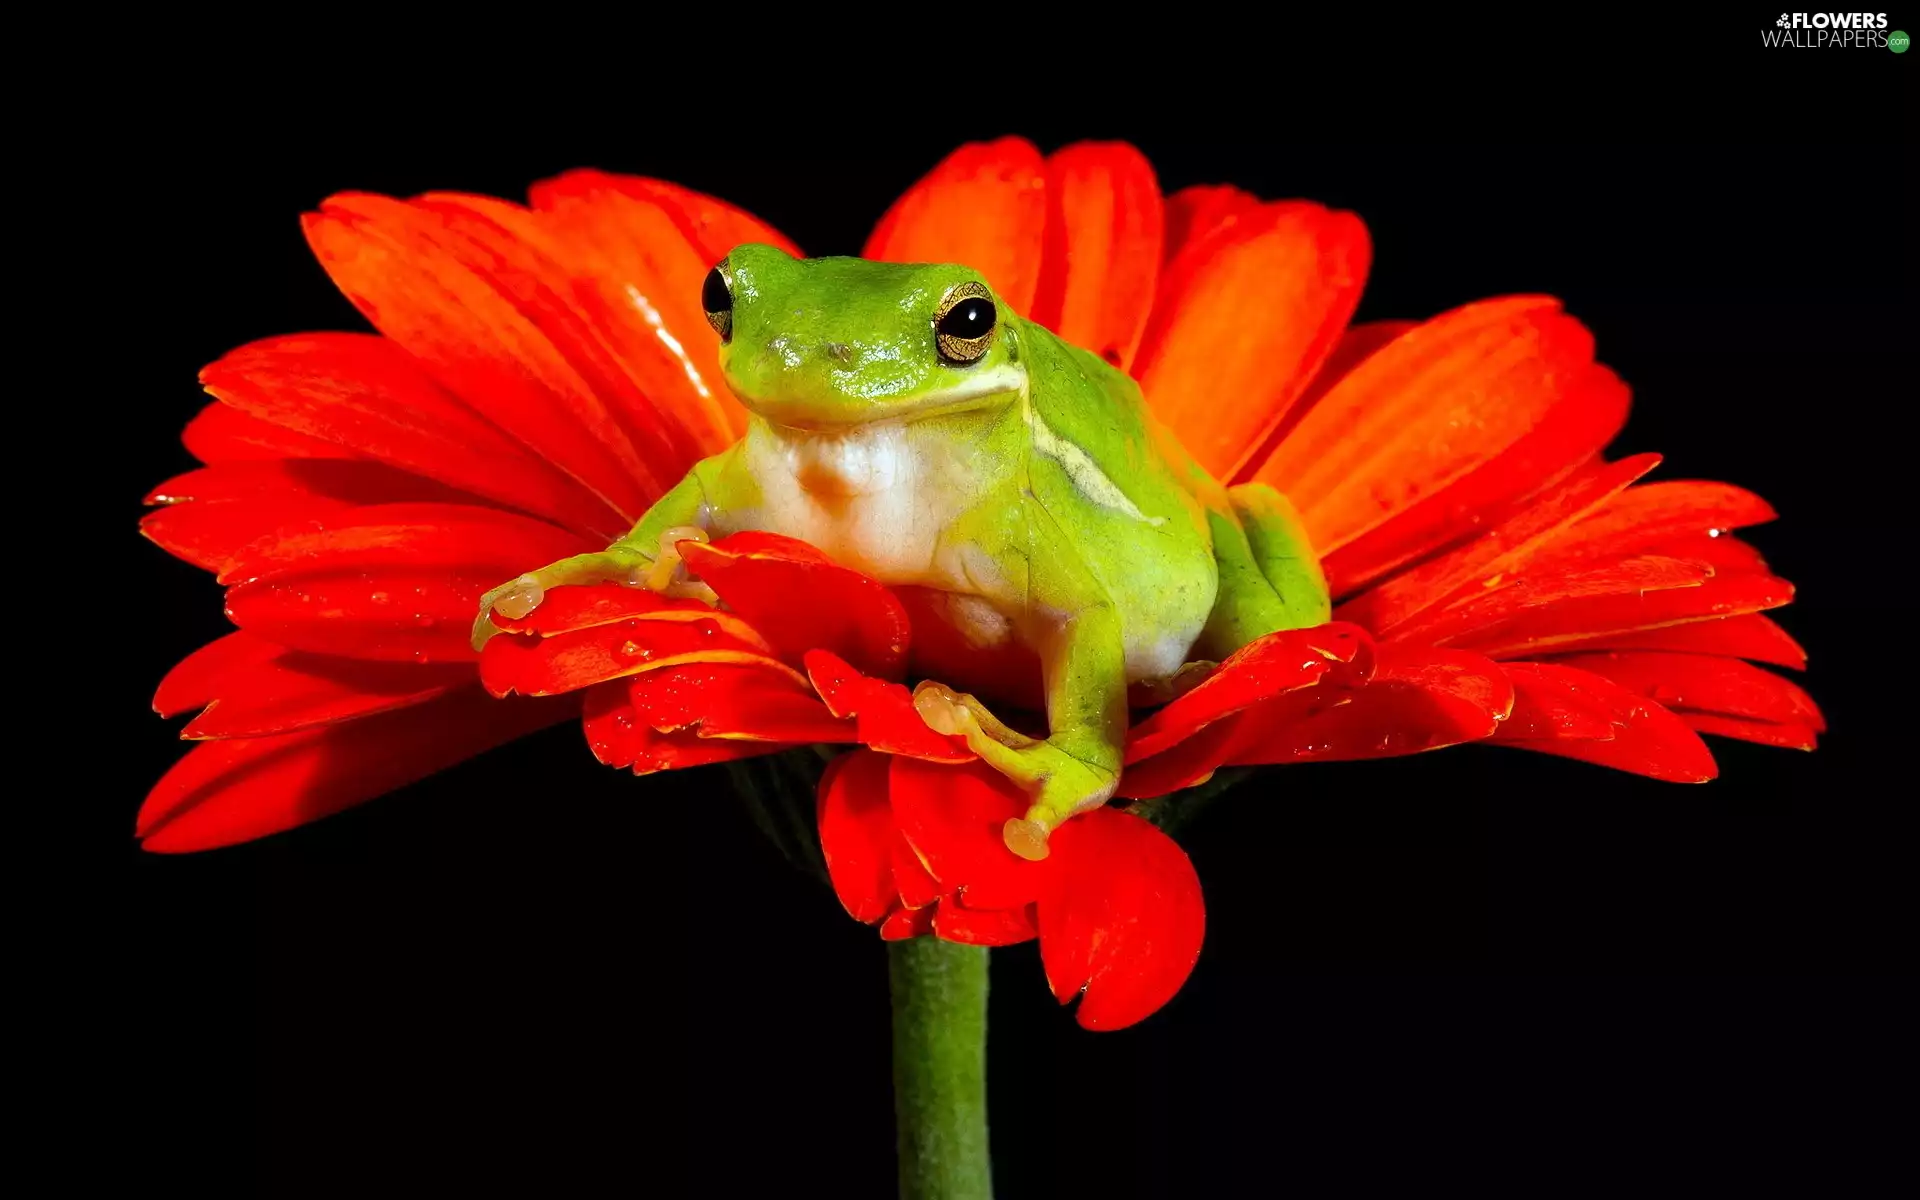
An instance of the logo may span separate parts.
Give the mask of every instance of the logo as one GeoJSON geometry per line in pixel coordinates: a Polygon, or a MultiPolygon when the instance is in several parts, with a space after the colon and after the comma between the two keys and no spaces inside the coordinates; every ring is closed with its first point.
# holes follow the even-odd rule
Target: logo
{"type": "Polygon", "coordinates": [[[1761,30],[1763,47],[1798,48],[1888,48],[1902,54],[1908,46],[1908,36],[1902,31],[1887,32],[1888,19],[1885,13],[1782,13],[1771,28],[1761,30]]]}

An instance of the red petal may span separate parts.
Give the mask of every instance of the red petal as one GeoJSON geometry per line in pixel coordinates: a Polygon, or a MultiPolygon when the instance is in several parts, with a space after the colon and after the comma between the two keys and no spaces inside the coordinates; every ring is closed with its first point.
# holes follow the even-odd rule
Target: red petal
{"type": "Polygon", "coordinates": [[[684,612],[665,611],[542,638],[517,635],[496,636],[487,642],[481,656],[481,676],[488,690],[496,696],[559,694],[612,680],[694,663],[728,663],[750,665],[803,682],[798,673],[766,655],[763,646],[731,636],[715,615],[689,620],[684,612]]]}
{"type": "Polygon", "coordinates": [[[960,738],[943,736],[927,726],[914,707],[911,695],[904,686],[862,675],[843,660],[827,651],[810,651],[803,660],[810,681],[833,716],[856,718],[857,740],[877,750],[936,762],[957,763],[970,761],[975,757],[960,738]]]}
{"type": "Polygon", "coordinates": [[[896,830],[892,838],[889,852],[893,880],[902,905],[911,908],[921,908],[935,903],[941,895],[940,886],[908,842],[896,830]]]}
{"type": "Polygon", "coordinates": [[[1688,566],[1668,560],[1636,559],[1610,570],[1570,579],[1555,590],[1540,589],[1533,603],[1504,614],[1484,613],[1487,619],[1449,637],[1458,646],[1494,656],[1534,653],[1621,632],[1649,630],[1712,618],[1754,613],[1790,603],[1793,585],[1772,576],[1716,576],[1692,586],[1672,586],[1688,566]]]}
{"type": "Polygon", "coordinates": [[[1358,300],[1370,261],[1370,244],[1364,224],[1355,216],[1302,202],[1267,205],[1193,242],[1168,264],[1134,371],[1153,409],[1201,464],[1222,478],[1239,477],[1253,462],[1339,340],[1358,300]]]}
{"type": "Polygon", "coordinates": [[[1718,770],[1707,747],[1683,720],[1659,705],[1633,695],[1597,675],[1541,663],[1533,672],[1540,689],[1559,688],[1562,702],[1606,713],[1614,728],[1612,737],[1602,741],[1572,733],[1559,737],[1541,737],[1542,728],[1538,722],[1497,733],[1491,741],[1618,769],[1669,782],[1704,782],[1715,777],[1718,770]]]}
{"type": "Polygon", "coordinates": [[[304,220],[310,245],[336,284],[379,329],[418,359],[441,385],[477,408],[487,418],[611,505],[629,523],[678,478],[680,464],[649,465],[641,459],[626,431],[565,351],[579,332],[539,287],[470,238],[451,231],[442,217],[399,200],[350,193],[334,197],[304,220]]]}
{"type": "Polygon", "coordinates": [[[503,743],[575,716],[577,704],[492,700],[477,688],[463,689],[424,704],[360,720],[273,736],[205,742],[196,747],[155,786],[142,808],[136,829],[146,849],[162,853],[209,849],[267,836],[332,814],[418,780],[503,743]]]}
{"type": "Polygon", "coordinates": [[[1340,607],[1340,617],[1367,627],[1383,638],[1419,614],[1455,598],[1482,593],[1527,570],[1533,557],[1552,558],[1558,543],[1555,536],[1654,468],[1661,460],[1656,454],[1644,454],[1581,472],[1540,494],[1516,515],[1467,544],[1398,575],[1340,607]]]}
{"type": "Polygon", "coordinates": [[[1331,389],[1300,421],[1255,476],[1286,494],[1301,511],[1314,545],[1327,554],[1492,460],[1539,423],[1592,361],[1593,337],[1548,298],[1524,297],[1479,302],[1431,320],[1374,353],[1331,389]]]}
{"type": "Polygon", "coordinates": [[[1125,759],[1130,765],[1164,751],[1221,718],[1279,695],[1315,685],[1338,664],[1350,667],[1338,673],[1341,686],[1364,684],[1372,665],[1372,639],[1362,627],[1346,624],[1332,624],[1312,629],[1282,631],[1255,640],[1229,657],[1210,677],[1131,730],[1125,759]]]}
{"type": "Polygon", "coordinates": [[[1826,727],[1817,705],[1804,690],[1783,677],[1737,659],[1698,654],[1646,651],[1623,651],[1572,655],[1556,659],[1564,667],[1587,671],[1607,678],[1631,692],[1659,702],[1661,706],[1776,723],[1807,725],[1820,732],[1826,727]]]}
{"type": "Polygon", "coordinates": [[[163,483],[147,496],[146,503],[169,506],[142,519],[141,533],[173,554],[208,570],[220,571],[238,550],[275,530],[334,515],[358,505],[462,499],[458,494],[430,481],[372,462],[338,459],[283,459],[226,462],[192,471],[163,483]]]}
{"type": "Polygon", "coordinates": [[[1164,256],[1168,262],[1180,255],[1194,242],[1219,232],[1229,223],[1252,215],[1263,207],[1257,197],[1233,187],[1221,185],[1203,185],[1185,188],[1167,198],[1164,205],[1165,219],[1164,256]]]}
{"type": "Polygon", "coordinates": [[[578,535],[531,518],[473,505],[433,504],[393,504],[358,508],[312,523],[319,528],[281,531],[239,552],[219,579],[225,583],[370,569],[484,568],[497,574],[495,584],[529,569],[593,548],[578,535]]]}
{"type": "Polygon", "coordinates": [[[711,544],[688,541],[679,543],[686,565],[771,644],[780,656],[796,664],[812,649],[828,649],[870,675],[897,679],[904,668],[910,631],[904,608],[886,588],[862,575],[826,561],[805,544],[762,536],[752,540],[726,538],[711,544]]]}
{"type": "Polygon", "coordinates": [[[1649,554],[1702,563],[1713,568],[1716,574],[1765,574],[1770,570],[1763,556],[1752,546],[1729,535],[1716,536],[1701,534],[1662,542],[1649,548],[1649,554]]]}
{"type": "Polygon", "coordinates": [[[382,569],[309,574],[236,585],[227,592],[226,614],[237,626],[285,646],[318,654],[397,663],[458,663],[471,665],[476,657],[468,640],[478,598],[498,574],[432,569],[416,572],[382,569]]]}
{"type": "Polygon", "coordinates": [[[1615,735],[1611,705],[1586,695],[1580,685],[1585,676],[1551,664],[1521,662],[1503,665],[1515,689],[1515,704],[1509,717],[1500,727],[1496,736],[1503,741],[1525,741],[1543,739],[1576,739],[1611,740],[1615,735]]]}
{"type": "Polygon", "coordinates": [[[1655,557],[1640,557],[1584,571],[1525,574],[1494,589],[1467,598],[1444,610],[1431,612],[1396,629],[1392,640],[1436,644],[1453,641],[1478,643],[1482,634],[1538,613],[1597,600],[1612,603],[1626,597],[1645,597],[1667,591],[1696,589],[1711,577],[1711,570],[1695,563],[1655,557]]]}
{"type": "Polygon", "coordinates": [[[791,743],[828,743],[856,741],[854,721],[835,719],[808,687],[783,669],[770,669],[760,664],[703,662],[646,672],[634,677],[629,690],[635,712],[652,728],[661,732],[692,730],[707,738],[740,738],[791,743]]]}
{"type": "Polygon", "coordinates": [[[593,755],[605,765],[630,769],[637,775],[701,766],[775,753],[788,748],[787,744],[736,739],[703,738],[692,732],[659,733],[651,728],[634,713],[624,684],[605,684],[585,691],[583,729],[593,755]]]}
{"type": "Polygon", "coordinates": [[[202,385],[225,402],[274,424],[353,451],[402,470],[578,529],[616,536],[625,529],[611,509],[557,469],[532,454],[438,386],[415,359],[386,338],[332,332],[268,339],[234,350],[200,372],[202,385]]]}
{"type": "Polygon", "coordinates": [[[207,464],[278,459],[287,457],[352,459],[358,457],[344,447],[296,433],[250,416],[218,400],[207,405],[184,429],[181,441],[194,457],[207,464]]]}
{"type": "Polygon", "coordinates": [[[894,880],[892,847],[900,840],[888,802],[889,757],[870,750],[856,750],[829,761],[819,784],[817,810],[821,845],[834,891],[848,913],[856,920],[871,924],[884,918],[900,900],[894,880]]]}
{"type": "Polygon", "coordinates": [[[1708,714],[1685,712],[1677,715],[1697,732],[1715,736],[1728,737],[1781,748],[1811,751],[1817,748],[1818,731],[1810,726],[1799,724],[1779,724],[1708,714]]]}
{"type": "Polygon", "coordinates": [[[1652,552],[1676,540],[1702,536],[1717,538],[1727,531],[1772,520],[1776,514],[1759,496],[1730,484],[1693,481],[1667,481],[1630,488],[1583,518],[1553,542],[1550,558],[1554,563],[1593,562],[1652,552]]]}
{"type": "Polygon", "coordinates": [[[1037,916],[1034,907],[1000,910],[973,910],[949,901],[940,903],[934,910],[932,927],[935,934],[943,940],[960,944],[997,947],[1023,943],[1038,936],[1037,916]]]}
{"type": "Polygon", "coordinates": [[[1515,702],[1514,685],[1499,665],[1477,654],[1383,643],[1378,647],[1374,674],[1368,684],[1301,718],[1297,710],[1281,704],[1273,715],[1256,710],[1243,719],[1231,761],[1244,764],[1350,760],[1405,755],[1489,737],[1510,714],[1515,702]]]}
{"type": "Polygon", "coordinates": [[[917,909],[899,908],[890,913],[880,926],[880,936],[887,941],[898,941],[931,934],[934,927],[935,905],[917,909]]]}
{"type": "Polygon", "coordinates": [[[902,756],[892,756],[890,783],[893,814],[903,835],[945,893],[958,891],[972,909],[1019,908],[1041,896],[1054,859],[1032,862],[1017,857],[1004,845],[1003,828],[1009,818],[1025,814],[1028,802],[1017,786],[983,764],[948,765],[902,756]]]}
{"type": "Polygon", "coordinates": [[[1030,312],[1038,282],[1047,212],[1046,171],[1038,150],[1024,139],[1009,137],[960,147],[898,199],[885,214],[867,242],[861,257],[882,261],[963,264],[979,271],[1000,299],[1021,315],[1030,312]]]}
{"type": "Polygon", "coordinates": [[[1749,659],[1804,670],[1807,661],[1805,651],[1772,620],[1755,612],[1739,616],[1711,618],[1656,629],[1614,633],[1563,643],[1557,650],[1669,650],[1749,659]]]}
{"type": "Polygon", "coordinates": [[[1158,797],[1203,783],[1229,758],[1239,739],[1240,713],[1210,723],[1167,749],[1141,761],[1126,766],[1116,792],[1119,799],[1142,799],[1158,797]]]}
{"type": "Polygon", "coordinates": [[[1150,164],[1138,150],[1123,143],[1085,142],[1058,151],[1047,160],[1047,220],[1042,273],[1030,317],[1069,342],[1092,351],[1124,371],[1131,363],[1152,308],[1160,263],[1163,223],[1160,191],[1150,164]]]}
{"type": "Polygon", "coordinates": [[[1473,533],[1506,519],[1529,494],[1556,483],[1599,453],[1624,425],[1630,405],[1630,392],[1613,372],[1596,364],[1589,366],[1535,425],[1506,449],[1462,477],[1404,508],[1370,531],[1338,547],[1323,547],[1324,565],[1334,595],[1343,596],[1458,539],[1463,532],[1473,533]]]}
{"type": "Polygon", "coordinates": [[[1205,914],[1199,880],[1188,857],[1171,839],[1144,820],[1107,807],[1078,816],[1054,833],[1052,859],[1059,863],[1056,885],[1038,905],[1041,952],[1049,984],[1062,1004],[1085,992],[1076,1014],[1079,1024],[1090,1030],[1113,1030],[1133,1025],[1157,1011],[1179,991],[1197,962],[1204,938],[1205,914]]]}
{"type": "Polygon", "coordinates": [[[424,702],[475,680],[471,666],[435,667],[367,662],[314,655],[291,650],[243,631],[230,634],[198,650],[169,672],[156,693],[154,706],[164,717],[200,707],[206,709],[182,731],[190,739],[261,736],[335,723],[424,702]]]}

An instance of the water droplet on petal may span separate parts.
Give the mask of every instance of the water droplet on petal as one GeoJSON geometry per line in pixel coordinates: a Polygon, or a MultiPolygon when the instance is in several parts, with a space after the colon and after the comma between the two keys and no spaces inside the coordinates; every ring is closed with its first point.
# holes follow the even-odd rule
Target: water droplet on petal
{"type": "Polygon", "coordinates": [[[390,594],[385,591],[374,591],[369,598],[372,603],[378,605],[383,605],[389,603],[391,599],[390,594]]]}
{"type": "Polygon", "coordinates": [[[639,656],[642,652],[642,647],[637,643],[631,640],[624,642],[621,648],[621,653],[629,657],[639,656]]]}

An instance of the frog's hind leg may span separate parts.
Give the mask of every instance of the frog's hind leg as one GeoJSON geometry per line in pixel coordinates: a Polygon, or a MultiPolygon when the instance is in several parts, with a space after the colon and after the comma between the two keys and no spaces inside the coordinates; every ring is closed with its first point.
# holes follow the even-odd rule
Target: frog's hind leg
{"type": "Polygon", "coordinates": [[[1221,659],[1259,637],[1282,630],[1314,627],[1331,619],[1331,603],[1324,575],[1297,513],[1284,496],[1270,486],[1256,483],[1228,489],[1233,514],[1209,511],[1219,582],[1214,610],[1194,652],[1204,658],[1221,659]]]}

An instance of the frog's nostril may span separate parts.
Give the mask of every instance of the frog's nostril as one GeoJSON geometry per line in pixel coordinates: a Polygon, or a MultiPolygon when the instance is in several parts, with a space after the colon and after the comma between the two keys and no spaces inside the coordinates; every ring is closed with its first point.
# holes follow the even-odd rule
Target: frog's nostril
{"type": "Polygon", "coordinates": [[[847,343],[831,342],[824,345],[825,352],[828,356],[836,361],[843,363],[851,361],[852,357],[852,349],[847,343]]]}

